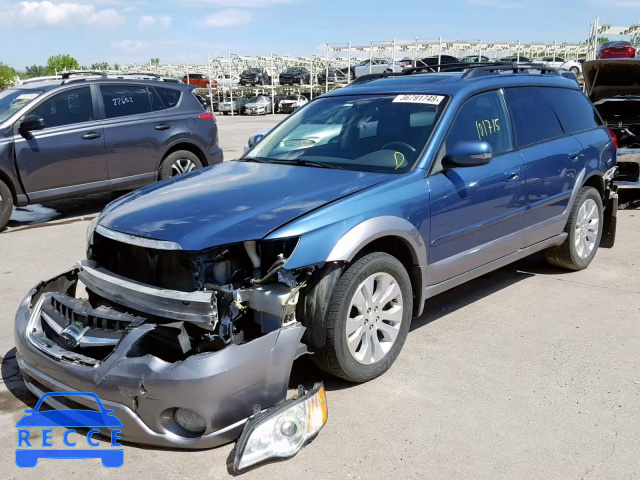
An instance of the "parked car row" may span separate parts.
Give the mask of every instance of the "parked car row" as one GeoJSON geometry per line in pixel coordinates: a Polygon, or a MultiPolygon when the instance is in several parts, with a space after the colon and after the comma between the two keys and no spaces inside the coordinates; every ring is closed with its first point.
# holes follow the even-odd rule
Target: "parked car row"
{"type": "MultiPolygon", "coordinates": [[[[260,95],[252,97],[241,96],[219,102],[219,111],[224,115],[229,115],[233,111],[234,114],[261,115],[272,113],[272,97],[268,95],[260,95]]],[[[291,95],[275,95],[273,99],[273,113],[291,113],[309,102],[308,98],[301,94],[295,94],[291,95]]]]}

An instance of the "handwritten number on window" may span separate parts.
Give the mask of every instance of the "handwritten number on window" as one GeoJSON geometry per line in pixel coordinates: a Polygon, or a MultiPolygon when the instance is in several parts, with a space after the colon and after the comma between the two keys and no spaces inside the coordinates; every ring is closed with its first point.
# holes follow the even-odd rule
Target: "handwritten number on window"
{"type": "Polygon", "coordinates": [[[134,103],[134,101],[132,97],[115,97],[117,98],[112,98],[113,105],[116,106],[122,106],[130,103],[134,103]]]}
{"type": "Polygon", "coordinates": [[[480,141],[483,137],[487,137],[500,131],[500,127],[499,122],[500,119],[496,118],[497,119],[477,121],[475,122],[478,134],[480,141]]]}

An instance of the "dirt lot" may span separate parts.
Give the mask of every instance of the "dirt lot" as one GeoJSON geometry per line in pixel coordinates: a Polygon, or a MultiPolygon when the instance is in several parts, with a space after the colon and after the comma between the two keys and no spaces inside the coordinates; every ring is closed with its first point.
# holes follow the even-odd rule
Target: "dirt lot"
{"type": "MultiPolygon", "coordinates": [[[[589,270],[570,274],[550,268],[537,256],[485,276],[428,301],[424,316],[414,321],[404,352],[389,373],[366,385],[352,385],[325,377],[302,360],[295,367],[296,378],[325,378],[328,391],[329,421],[316,440],[292,460],[266,465],[242,475],[246,479],[289,478],[407,478],[453,479],[462,478],[521,479],[640,478],[640,210],[619,211],[618,243],[613,250],[601,250],[589,270]]],[[[84,256],[87,220],[23,229],[27,222],[13,222],[11,232],[0,234],[0,349],[3,381],[0,385],[0,469],[2,478],[29,479],[59,478],[65,480],[91,478],[129,479],[224,478],[230,475],[227,468],[233,444],[209,451],[174,451],[125,446],[125,465],[119,470],[104,469],[97,460],[70,461],[44,460],[34,469],[19,470],[14,463],[17,434],[15,423],[35,399],[26,392],[16,366],[13,344],[13,314],[24,294],[40,280],[55,275],[84,256]]],[[[271,117],[257,118],[221,117],[221,140],[231,159],[241,152],[249,133],[275,120],[271,117]]],[[[58,218],[70,220],[99,211],[107,200],[101,199],[88,208],[70,203],[58,218]]]]}

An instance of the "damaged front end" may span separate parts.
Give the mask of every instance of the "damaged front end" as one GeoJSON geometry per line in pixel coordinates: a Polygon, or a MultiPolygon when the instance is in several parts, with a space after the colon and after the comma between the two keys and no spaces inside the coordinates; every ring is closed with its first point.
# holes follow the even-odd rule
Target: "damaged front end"
{"type": "Polygon", "coordinates": [[[95,392],[123,423],[122,439],[136,443],[185,448],[210,448],[238,439],[248,419],[257,412],[264,412],[285,400],[293,361],[307,350],[301,341],[305,328],[297,321],[295,312],[301,290],[312,273],[311,267],[291,271],[284,268],[286,260],[295,248],[297,240],[250,242],[213,248],[202,252],[187,252],[163,242],[133,237],[100,227],[93,231],[93,225],[89,233],[88,259],[78,262],[77,267],[34,288],[20,306],[16,319],[16,342],[19,364],[28,388],[36,395],[55,390],[75,390],[95,392]]]}

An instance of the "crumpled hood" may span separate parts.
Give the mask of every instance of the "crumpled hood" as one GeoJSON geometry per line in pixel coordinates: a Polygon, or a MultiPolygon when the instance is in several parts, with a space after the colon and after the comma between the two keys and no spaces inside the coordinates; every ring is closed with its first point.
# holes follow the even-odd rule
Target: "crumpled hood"
{"type": "Polygon", "coordinates": [[[585,62],[583,66],[583,73],[587,95],[592,102],[596,102],[605,98],[610,98],[615,96],[640,95],[640,60],[630,59],[605,59],[585,62]]]}
{"type": "Polygon", "coordinates": [[[215,246],[262,238],[282,225],[326,204],[394,177],[389,174],[271,164],[231,161],[138,190],[109,204],[101,216],[100,225],[116,231],[142,237],[176,242],[185,250],[200,250],[215,246]]]}

